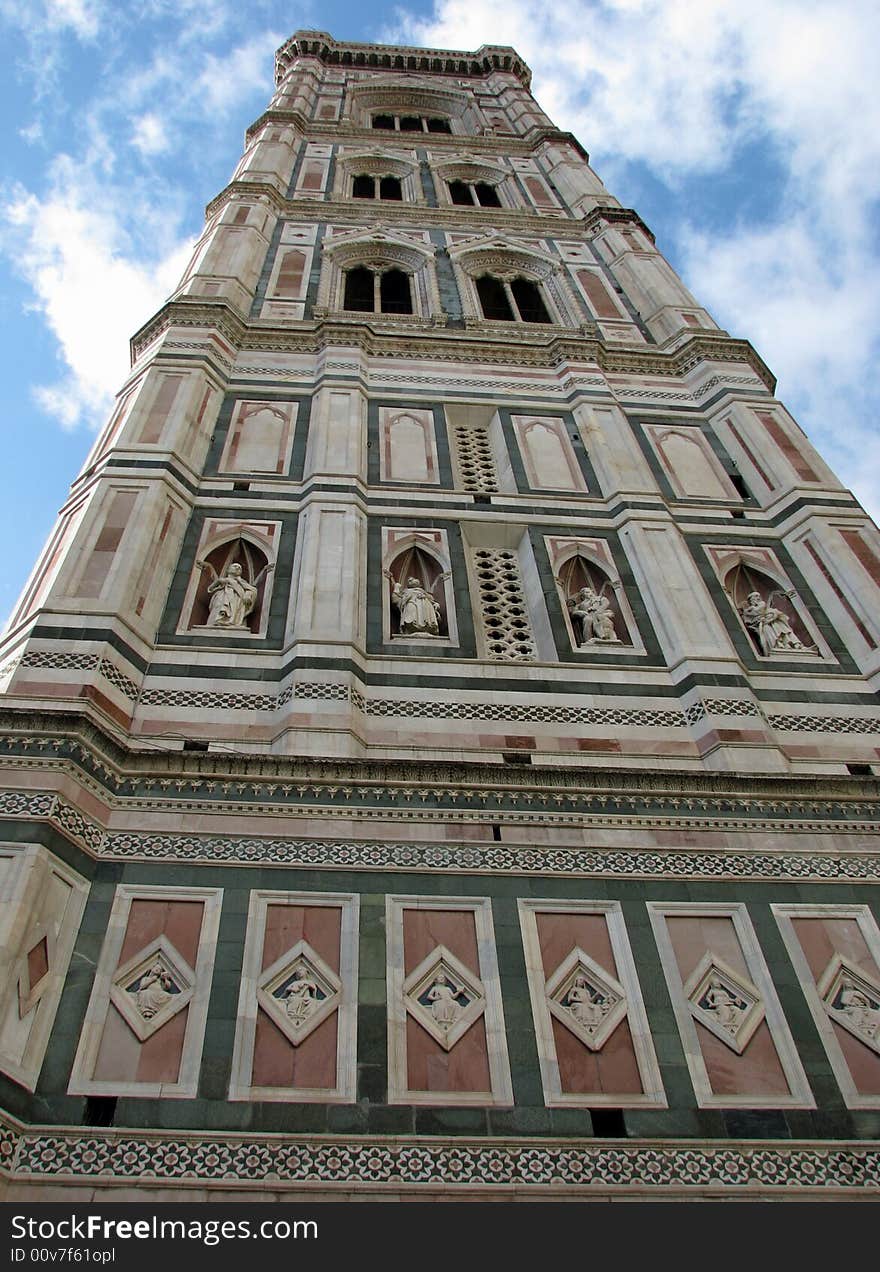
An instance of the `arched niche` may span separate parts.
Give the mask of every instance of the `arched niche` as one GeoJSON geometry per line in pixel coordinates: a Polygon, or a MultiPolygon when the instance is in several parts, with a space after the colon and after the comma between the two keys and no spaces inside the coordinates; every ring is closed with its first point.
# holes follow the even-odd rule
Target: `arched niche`
{"type": "Polygon", "coordinates": [[[728,568],[724,576],[724,586],[756,652],[763,657],[783,657],[802,654],[814,654],[818,652],[806,623],[794,599],[794,594],[786,582],[780,580],[745,559],[740,559],[728,568]]]}
{"type": "Polygon", "coordinates": [[[269,582],[274,563],[269,549],[250,535],[240,534],[216,543],[200,556],[195,567],[198,578],[188,624],[189,629],[221,635],[225,633],[261,633],[266,627],[269,582]],[[227,594],[224,590],[224,581],[231,578],[242,581],[233,585],[227,594]]]}
{"type": "Polygon", "coordinates": [[[579,648],[610,647],[621,646],[633,648],[633,640],[617,594],[618,586],[605,569],[579,551],[565,559],[558,568],[557,578],[563,594],[575,643],[579,648]]]}
{"type": "Polygon", "coordinates": [[[412,542],[399,548],[387,569],[390,611],[390,633],[393,638],[422,640],[449,636],[448,602],[444,585],[448,574],[439,559],[422,545],[412,542]]]}

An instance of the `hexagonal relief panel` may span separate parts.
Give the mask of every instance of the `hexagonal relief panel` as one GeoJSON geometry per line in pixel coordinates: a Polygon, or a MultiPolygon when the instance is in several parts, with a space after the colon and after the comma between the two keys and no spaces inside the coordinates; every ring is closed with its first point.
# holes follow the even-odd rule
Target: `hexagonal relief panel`
{"type": "Polygon", "coordinates": [[[602,968],[579,947],[575,947],[546,982],[545,991],[548,1007],[552,1015],[558,1020],[592,1051],[600,1051],[627,1013],[627,1003],[624,989],[612,975],[602,968]]]}
{"type": "Polygon", "coordinates": [[[196,974],[170,940],[163,934],[151,942],[117,970],[110,991],[110,999],[140,1041],[144,1042],[165,1025],[187,1005],[192,997],[196,974]]]}
{"type": "Polygon", "coordinates": [[[483,1014],[486,1005],[485,990],[479,978],[462,964],[444,945],[438,945],[406,978],[403,988],[405,1007],[417,1022],[448,1052],[483,1014]]]}
{"type": "Polygon", "coordinates": [[[876,1053],[880,1055],[880,985],[856,965],[839,955],[835,955],[817,983],[817,988],[826,1011],[833,1020],[876,1053]]]}
{"type": "Polygon", "coordinates": [[[708,950],[683,987],[693,1017],[737,1054],[742,1054],[764,1017],[763,1001],[759,990],[748,978],[733,969],[714,953],[708,950]]]}
{"type": "Polygon", "coordinates": [[[257,999],[261,1008],[295,1047],[307,1037],[331,1014],[338,1008],[342,999],[342,982],[336,974],[305,940],[301,940],[263,972],[257,984],[257,999]]]}

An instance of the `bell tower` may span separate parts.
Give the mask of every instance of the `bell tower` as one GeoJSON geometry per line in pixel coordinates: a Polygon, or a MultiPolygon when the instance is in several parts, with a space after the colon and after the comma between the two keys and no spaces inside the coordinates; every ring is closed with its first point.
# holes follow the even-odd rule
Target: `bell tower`
{"type": "Polygon", "coordinates": [[[169,1190],[178,1159],[202,1188],[222,1191],[271,1177],[273,1191],[294,1199],[323,1180],[326,1192],[602,1195],[764,1196],[806,1187],[834,1197],[867,1188],[880,1099],[880,956],[876,767],[880,762],[880,534],[776,397],[774,376],[747,340],[722,330],[676,274],[641,217],[606,190],[580,140],[554,126],[530,92],[530,70],[512,48],[485,45],[473,52],[355,44],[300,30],[275,55],[275,91],[227,185],[208,206],[204,231],[176,291],[131,339],[132,368],[4,635],[0,665],[0,939],[0,1107],[11,1181],[169,1190]]]}

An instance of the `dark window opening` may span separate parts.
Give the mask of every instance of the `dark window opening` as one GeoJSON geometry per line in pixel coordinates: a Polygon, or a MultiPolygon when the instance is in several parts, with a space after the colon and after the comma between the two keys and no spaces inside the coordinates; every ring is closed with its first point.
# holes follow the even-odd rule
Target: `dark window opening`
{"type": "Polygon", "coordinates": [[[396,268],[382,274],[380,284],[381,312],[395,314],[412,314],[412,302],[409,279],[406,274],[396,268]]]}
{"type": "Polygon", "coordinates": [[[739,474],[729,474],[730,481],[742,499],[747,500],[751,499],[751,493],[743,477],[739,474]]]}
{"type": "Polygon", "coordinates": [[[513,321],[514,317],[504,287],[500,281],[489,275],[476,279],[476,284],[483,315],[487,320],[513,321]]]}
{"type": "Polygon", "coordinates": [[[873,769],[871,765],[866,763],[848,762],[846,766],[849,774],[855,776],[873,776],[873,769]]]}
{"type": "Polygon", "coordinates": [[[531,753],[526,752],[506,752],[502,754],[502,759],[505,764],[512,765],[531,765],[532,761],[531,753]]]}
{"type": "Polygon", "coordinates": [[[372,121],[372,127],[376,129],[391,130],[395,130],[395,121],[393,116],[389,115],[375,115],[372,121]]]}
{"type": "Polygon", "coordinates": [[[501,829],[500,825],[492,824],[493,840],[500,843],[501,837],[501,829]]]}
{"type": "Polygon", "coordinates": [[[536,284],[524,278],[515,278],[511,284],[511,290],[521,317],[524,322],[537,323],[550,323],[551,319],[545,307],[539,290],[536,284]]]}
{"type": "Polygon", "coordinates": [[[590,1110],[594,1136],[602,1138],[625,1138],[627,1134],[623,1111],[619,1109],[608,1108],[590,1110]]]}
{"type": "Polygon", "coordinates": [[[84,1124],[89,1126],[108,1127],[113,1125],[117,1104],[117,1097],[90,1096],[86,1098],[83,1120],[84,1124]]]}
{"type": "Polygon", "coordinates": [[[345,276],[344,309],[360,312],[374,312],[374,289],[373,274],[363,266],[358,266],[348,271],[345,276]]]}
{"type": "Polygon", "coordinates": [[[368,175],[359,175],[354,177],[353,188],[353,197],[364,199],[375,199],[375,182],[373,177],[368,175]]]}
{"type": "Polygon", "coordinates": [[[427,131],[431,133],[440,133],[451,134],[451,129],[450,122],[446,119],[438,118],[428,118],[426,121],[427,127],[427,131]]]}
{"type": "Polygon", "coordinates": [[[474,190],[477,200],[482,207],[502,207],[501,202],[495,187],[483,182],[479,182],[474,185],[474,190]]]}
{"type": "Polygon", "coordinates": [[[474,200],[470,186],[461,181],[452,181],[449,185],[450,196],[453,204],[458,205],[474,205],[474,200]]]}
{"type": "Polygon", "coordinates": [[[402,190],[399,178],[392,176],[386,176],[381,178],[380,183],[380,199],[402,201],[402,190]]]}
{"type": "Polygon", "coordinates": [[[401,117],[399,121],[399,127],[400,131],[423,131],[421,118],[417,117],[401,117]]]}
{"type": "Polygon", "coordinates": [[[208,752],[209,748],[209,744],[207,741],[192,739],[184,739],[182,750],[187,751],[208,752]]]}
{"type": "Polygon", "coordinates": [[[250,489],[250,481],[233,481],[233,491],[246,491],[250,489]]]}

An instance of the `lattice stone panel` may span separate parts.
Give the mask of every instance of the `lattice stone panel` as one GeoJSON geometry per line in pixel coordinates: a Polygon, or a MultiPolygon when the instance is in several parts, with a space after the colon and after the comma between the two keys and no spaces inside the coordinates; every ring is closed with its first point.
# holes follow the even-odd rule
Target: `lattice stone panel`
{"type": "Polygon", "coordinates": [[[474,492],[491,493],[499,491],[498,478],[488,430],[482,427],[470,427],[460,426],[453,430],[457,456],[459,481],[464,490],[474,492]]]}
{"type": "Polygon", "coordinates": [[[506,549],[476,549],[472,555],[480,596],[480,608],[485,634],[487,656],[493,659],[509,661],[525,661],[537,659],[537,650],[531,628],[517,555],[514,551],[506,549]]]}

